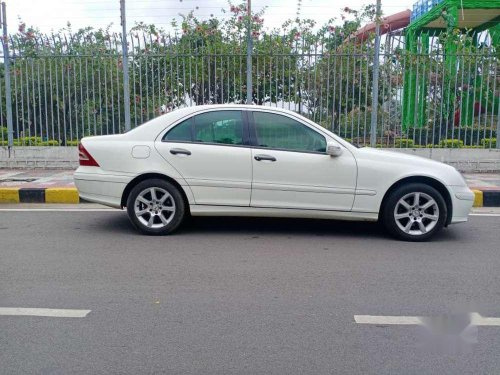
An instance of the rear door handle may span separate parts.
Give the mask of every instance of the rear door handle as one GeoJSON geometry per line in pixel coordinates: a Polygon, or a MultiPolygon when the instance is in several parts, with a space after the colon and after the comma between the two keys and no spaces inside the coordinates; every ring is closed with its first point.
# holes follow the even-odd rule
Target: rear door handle
{"type": "Polygon", "coordinates": [[[191,152],[188,150],[181,148],[172,148],[171,150],[170,148],[170,153],[174,155],[180,154],[187,155],[191,155],[191,152]]]}
{"type": "Polygon", "coordinates": [[[269,155],[259,154],[254,156],[254,159],[258,161],[268,161],[275,162],[277,159],[274,157],[269,155]]]}

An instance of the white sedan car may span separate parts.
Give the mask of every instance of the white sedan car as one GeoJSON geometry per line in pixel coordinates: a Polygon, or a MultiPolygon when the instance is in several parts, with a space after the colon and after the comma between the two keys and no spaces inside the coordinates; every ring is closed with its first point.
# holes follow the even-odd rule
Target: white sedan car
{"type": "Polygon", "coordinates": [[[381,221],[390,233],[403,240],[420,241],[428,239],[448,224],[467,221],[474,197],[460,173],[451,166],[423,158],[368,148],[357,148],[326,129],[291,111],[267,107],[240,105],[211,105],[183,108],[156,118],[124,134],[83,138],[79,146],[80,166],[73,176],[81,198],[113,207],[126,208],[131,221],[142,233],[157,235],[173,232],[187,216],[262,216],[381,221]]]}

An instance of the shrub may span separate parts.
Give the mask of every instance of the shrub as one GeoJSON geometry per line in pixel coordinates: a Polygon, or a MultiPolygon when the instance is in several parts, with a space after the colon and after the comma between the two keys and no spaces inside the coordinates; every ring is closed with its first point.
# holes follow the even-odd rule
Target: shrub
{"type": "Polygon", "coordinates": [[[69,140],[67,141],[66,142],[66,146],[78,146],[79,140],[69,140]]]}
{"type": "Polygon", "coordinates": [[[26,146],[34,146],[39,145],[43,142],[42,137],[30,136],[32,137],[23,137],[19,138],[16,140],[19,145],[26,146]]]}
{"type": "MultiPolygon", "coordinates": [[[[480,146],[480,140],[484,138],[497,138],[496,131],[496,126],[492,128],[488,126],[489,127],[479,129],[475,127],[474,128],[470,127],[460,128],[460,138],[464,138],[464,134],[467,134],[467,143],[476,143],[480,146]]],[[[448,137],[451,137],[451,131],[450,129],[448,137]]],[[[457,130],[455,129],[455,135],[457,130]]],[[[454,138],[456,138],[456,134],[455,136],[454,138]]]]}
{"type": "Polygon", "coordinates": [[[0,126],[0,143],[2,140],[7,141],[8,137],[8,128],[4,126],[0,126]]]}
{"type": "MultiPolygon", "coordinates": [[[[8,146],[8,140],[6,139],[2,141],[0,139],[0,146],[8,146]]],[[[13,143],[14,146],[18,146],[19,144],[19,142],[15,139],[14,138],[13,143]]]]}
{"type": "MultiPolygon", "coordinates": [[[[13,146],[57,146],[61,143],[60,142],[56,140],[51,140],[43,141],[41,137],[21,137],[23,138],[13,140],[13,146]]],[[[6,138],[4,141],[0,140],[0,146],[8,146],[8,141],[6,138]]]]}
{"type": "Polygon", "coordinates": [[[441,140],[440,145],[444,148],[463,148],[464,144],[465,143],[461,140],[455,139],[443,139],[445,140],[441,140]]]}
{"type": "Polygon", "coordinates": [[[395,147],[402,148],[414,148],[415,144],[413,139],[404,138],[400,138],[395,140],[395,147]]]}
{"type": "Polygon", "coordinates": [[[497,144],[497,138],[482,138],[480,142],[482,148],[496,148],[497,144]]]}
{"type": "Polygon", "coordinates": [[[38,144],[40,146],[57,146],[61,143],[59,141],[55,140],[46,140],[48,141],[44,141],[38,144]]]}

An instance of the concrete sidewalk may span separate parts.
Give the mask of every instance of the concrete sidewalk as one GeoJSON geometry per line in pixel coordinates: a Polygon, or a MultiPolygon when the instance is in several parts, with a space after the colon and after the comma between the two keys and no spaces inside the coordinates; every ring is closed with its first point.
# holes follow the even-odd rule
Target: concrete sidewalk
{"type": "Polygon", "coordinates": [[[0,169],[0,203],[80,203],[78,192],[73,181],[73,170],[47,169],[35,169],[31,170],[21,169],[0,169]]]}
{"type": "MultiPolygon", "coordinates": [[[[0,203],[14,203],[18,202],[25,203],[79,203],[78,193],[74,185],[73,178],[73,170],[49,169],[0,169],[0,203]]],[[[500,207],[500,173],[469,173],[464,175],[470,188],[476,193],[475,207],[500,207]]]]}

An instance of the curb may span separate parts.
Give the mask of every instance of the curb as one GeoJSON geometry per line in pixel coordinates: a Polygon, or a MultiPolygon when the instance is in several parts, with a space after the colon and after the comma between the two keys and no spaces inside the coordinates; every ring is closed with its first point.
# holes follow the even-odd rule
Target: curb
{"type": "MultiPolygon", "coordinates": [[[[78,190],[73,187],[54,187],[50,188],[0,188],[0,203],[62,203],[71,204],[84,203],[84,201],[79,198],[78,190]]],[[[492,190],[473,190],[474,194],[474,207],[500,207],[500,190],[496,191],[492,190]]]]}
{"type": "Polygon", "coordinates": [[[472,190],[474,194],[473,208],[474,207],[483,207],[484,202],[483,198],[483,192],[479,190],[472,190]]]}
{"type": "Polygon", "coordinates": [[[474,194],[474,202],[473,207],[500,207],[500,190],[473,190],[474,194]]]}
{"type": "Polygon", "coordinates": [[[68,187],[38,188],[19,188],[0,188],[0,204],[3,203],[66,203],[73,204],[82,203],[79,197],[78,191],[76,188],[68,187]]]}
{"type": "Polygon", "coordinates": [[[486,191],[486,190],[482,192],[483,194],[483,207],[500,207],[500,191],[486,191]]]}

